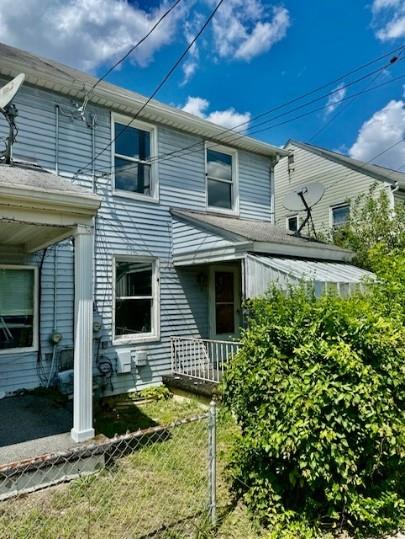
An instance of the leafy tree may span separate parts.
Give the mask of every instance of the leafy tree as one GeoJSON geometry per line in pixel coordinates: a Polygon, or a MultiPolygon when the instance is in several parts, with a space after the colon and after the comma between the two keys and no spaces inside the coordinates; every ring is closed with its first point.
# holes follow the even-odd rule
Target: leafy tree
{"type": "Polygon", "coordinates": [[[405,361],[405,213],[403,205],[391,211],[386,193],[377,194],[374,189],[367,197],[359,197],[353,205],[351,221],[338,232],[337,242],[356,251],[357,262],[376,273],[377,279],[363,294],[359,292],[346,299],[330,294],[317,299],[304,288],[292,289],[287,292],[274,288],[263,297],[248,302],[249,324],[242,337],[242,347],[227,371],[223,387],[224,400],[235,415],[241,431],[228,466],[235,494],[242,498],[262,525],[268,526],[273,539],[318,538],[327,528],[335,533],[345,529],[356,537],[376,536],[405,526],[405,361]]]}
{"type": "Polygon", "coordinates": [[[373,262],[375,258],[370,257],[373,248],[380,246],[379,256],[388,255],[393,252],[405,252],[405,203],[397,203],[394,210],[391,205],[387,189],[378,190],[378,185],[373,185],[367,194],[360,194],[351,204],[351,214],[347,223],[332,232],[332,241],[339,246],[351,249],[355,252],[355,262],[362,267],[373,270],[373,262]]]}
{"type": "Polygon", "coordinates": [[[345,528],[358,535],[395,529],[405,515],[403,461],[404,449],[404,379],[405,333],[400,312],[394,309],[388,317],[384,305],[379,305],[378,297],[358,294],[348,299],[331,296],[314,299],[303,289],[291,290],[288,294],[273,288],[266,297],[253,300],[250,304],[250,323],[242,338],[243,346],[227,373],[224,388],[224,399],[237,417],[241,433],[232,455],[230,470],[236,494],[244,500],[261,523],[273,529],[274,537],[315,537],[323,527],[345,528]]]}

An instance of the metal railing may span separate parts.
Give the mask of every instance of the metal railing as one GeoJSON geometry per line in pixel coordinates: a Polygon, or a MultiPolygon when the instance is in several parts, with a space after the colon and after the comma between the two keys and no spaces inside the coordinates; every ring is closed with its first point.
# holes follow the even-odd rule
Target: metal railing
{"type": "Polygon", "coordinates": [[[229,361],[237,352],[241,346],[241,342],[212,340],[189,337],[171,337],[171,356],[172,374],[185,376],[213,383],[219,383],[223,376],[226,367],[229,361]]]}

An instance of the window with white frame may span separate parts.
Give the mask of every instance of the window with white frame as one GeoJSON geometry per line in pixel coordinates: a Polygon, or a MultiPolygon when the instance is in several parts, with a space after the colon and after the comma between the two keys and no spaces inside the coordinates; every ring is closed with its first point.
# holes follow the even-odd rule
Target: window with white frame
{"type": "Polygon", "coordinates": [[[32,267],[22,266],[0,266],[0,351],[8,351],[12,350],[21,351],[25,349],[32,349],[35,345],[36,305],[36,295],[37,291],[36,276],[36,269],[32,267]]]}
{"type": "Polygon", "coordinates": [[[156,155],[156,131],[154,127],[142,122],[134,121],[128,126],[132,119],[114,115],[113,119],[114,131],[113,129],[114,150],[114,189],[134,196],[157,197],[157,181],[155,167],[152,161],[152,155],[156,155]]]}
{"type": "Polygon", "coordinates": [[[211,149],[208,147],[206,151],[207,198],[207,204],[208,208],[213,208],[223,210],[235,211],[237,198],[236,187],[236,152],[230,151],[220,151],[211,149]]]}
{"type": "Polygon", "coordinates": [[[348,220],[350,216],[350,204],[339,204],[341,205],[331,206],[331,225],[333,228],[337,228],[345,224],[348,220]]]}
{"type": "Polygon", "coordinates": [[[137,339],[141,340],[145,338],[158,336],[158,263],[156,259],[134,258],[115,258],[115,293],[114,334],[115,340],[128,340],[137,339]]]}
{"type": "Polygon", "coordinates": [[[294,215],[286,218],[286,225],[287,231],[292,232],[297,232],[299,227],[299,217],[298,215],[294,215]]]}

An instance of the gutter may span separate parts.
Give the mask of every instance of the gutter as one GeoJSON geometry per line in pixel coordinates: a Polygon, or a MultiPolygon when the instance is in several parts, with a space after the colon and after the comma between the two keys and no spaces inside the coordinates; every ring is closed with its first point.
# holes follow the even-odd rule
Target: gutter
{"type": "MultiPolygon", "coordinates": [[[[154,100],[153,99],[139,117],[143,119],[153,121],[204,137],[217,142],[223,134],[225,128],[154,100]]],[[[55,91],[69,97],[84,98],[86,82],[74,78],[74,74],[66,74],[60,69],[60,75],[51,76],[39,70],[35,70],[23,62],[14,59],[13,63],[3,56],[1,60],[0,74],[4,76],[13,76],[23,70],[26,75],[26,82],[38,87],[55,91]]],[[[115,111],[131,115],[136,113],[146,100],[144,96],[123,88],[106,83],[102,83],[94,91],[90,101],[99,105],[115,111]]],[[[231,146],[269,157],[280,156],[287,156],[288,152],[282,149],[246,136],[235,135],[237,139],[231,146]]],[[[88,84],[92,84],[93,78],[83,73],[88,79],[88,84]]],[[[57,65],[51,65],[51,69],[57,70],[57,65]]],[[[41,62],[46,61],[38,57],[41,62]]]]}

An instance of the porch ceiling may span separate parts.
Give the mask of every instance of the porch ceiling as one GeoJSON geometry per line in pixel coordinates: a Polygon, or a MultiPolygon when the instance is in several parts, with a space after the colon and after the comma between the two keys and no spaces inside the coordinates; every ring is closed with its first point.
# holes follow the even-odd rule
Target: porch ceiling
{"type": "Polygon", "coordinates": [[[5,220],[0,220],[0,245],[7,247],[11,246],[27,252],[31,252],[37,250],[61,240],[71,235],[74,229],[68,226],[55,226],[31,224],[19,222],[12,222],[5,220]]]}
{"type": "Polygon", "coordinates": [[[71,181],[47,172],[36,167],[13,165],[0,165],[0,246],[18,248],[30,253],[62,240],[71,235],[78,226],[92,226],[92,220],[100,205],[100,198],[81,186],[74,185],[71,181]]]}

